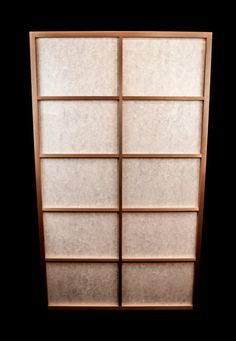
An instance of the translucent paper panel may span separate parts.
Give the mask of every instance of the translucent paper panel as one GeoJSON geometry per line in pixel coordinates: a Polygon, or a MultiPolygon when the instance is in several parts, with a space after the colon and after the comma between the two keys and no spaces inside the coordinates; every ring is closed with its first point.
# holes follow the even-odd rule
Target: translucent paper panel
{"type": "Polygon", "coordinates": [[[123,297],[124,305],[145,305],[149,306],[162,305],[192,305],[193,274],[193,263],[157,263],[129,264],[123,264],[123,297]]]}
{"type": "Polygon", "coordinates": [[[178,207],[197,207],[198,205],[199,168],[200,163],[198,159],[123,159],[123,206],[126,207],[178,207]]]}
{"type": "Polygon", "coordinates": [[[169,212],[167,213],[123,213],[123,257],[128,258],[147,258],[189,257],[195,257],[195,247],[197,215],[197,213],[180,213],[169,212]]]}
{"type": "Polygon", "coordinates": [[[117,238],[118,234],[118,228],[117,213],[60,213],[44,213],[44,233],[46,257],[62,257],[101,258],[118,258],[118,242],[117,238]]]}
{"type": "Polygon", "coordinates": [[[124,103],[123,147],[124,153],[200,153],[201,137],[202,109],[202,102],[182,101],[128,101],[124,103]]]}
{"type": "Polygon", "coordinates": [[[39,91],[40,95],[51,96],[55,96],[60,95],[64,96],[81,95],[117,95],[117,38],[38,38],[37,43],[38,73],[39,83],[39,91]]]}
{"type": "Polygon", "coordinates": [[[44,101],[40,103],[40,107],[41,147],[41,151],[44,153],[117,153],[117,103],[114,101],[44,101]]]}
{"type": "Polygon", "coordinates": [[[49,207],[106,207],[111,208],[117,207],[117,160],[113,159],[43,159],[41,164],[42,176],[42,185],[43,207],[49,207]]]}
{"type": "Polygon", "coordinates": [[[102,306],[109,305],[113,306],[117,305],[117,264],[95,263],[47,263],[46,271],[47,269],[48,298],[49,305],[69,305],[102,306]]]}
{"type": "Polygon", "coordinates": [[[129,38],[124,40],[124,95],[156,96],[201,96],[203,92],[204,62],[205,54],[205,39],[187,38],[129,38]]]}

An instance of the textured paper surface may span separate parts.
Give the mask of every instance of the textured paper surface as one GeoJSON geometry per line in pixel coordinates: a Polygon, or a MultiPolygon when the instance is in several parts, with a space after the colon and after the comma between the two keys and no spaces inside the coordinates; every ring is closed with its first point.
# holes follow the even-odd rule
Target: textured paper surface
{"type": "Polygon", "coordinates": [[[193,263],[188,263],[145,263],[141,264],[123,264],[123,297],[124,305],[146,305],[150,306],[159,305],[188,305],[192,304],[193,274],[193,263]]]}
{"type": "Polygon", "coordinates": [[[202,109],[202,103],[189,101],[128,101],[123,103],[123,122],[123,151],[126,153],[200,153],[201,137],[202,109]]]}
{"type": "Polygon", "coordinates": [[[200,163],[198,159],[125,159],[123,162],[123,206],[128,207],[197,207],[198,205],[199,168],[200,163]]]}
{"type": "Polygon", "coordinates": [[[64,257],[97,258],[118,258],[118,218],[117,214],[109,213],[64,213],[44,213],[44,234],[46,258],[64,257]]]}
{"type": "Polygon", "coordinates": [[[203,96],[204,63],[205,53],[205,39],[177,38],[128,38],[124,40],[123,54],[124,66],[124,95],[154,96],[203,96]]]}
{"type": "Polygon", "coordinates": [[[197,213],[184,213],[180,212],[176,213],[172,212],[168,213],[123,213],[123,257],[128,258],[154,258],[195,257],[196,224],[197,222],[197,213]]]}
{"type": "MultiPolygon", "coordinates": [[[[205,39],[177,38],[123,38],[123,96],[203,96],[205,48],[205,39]]],[[[116,96],[118,89],[117,72],[118,38],[37,38],[37,64],[39,96],[116,96]]],[[[123,138],[122,145],[124,153],[200,153],[202,116],[202,101],[123,101],[123,138]]],[[[39,117],[41,153],[118,153],[117,101],[41,101],[39,105],[39,117]]],[[[43,207],[118,208],[118,161],[114,159],[55,159],[41,159],[43,207]]],[[[123,207],[159,207],[198,207],[200,159],[142,159],[124,159],[122,173],[123,207]]],[[[46,257],[108,258],[118,258],[118,215],[114,213],[60,213],[43,213],[46,257]]],[[[197,213],[161,213],[124,213],[122,218],[123,258],[195,257],[196,227],[197,213]]],[[[94,263],[46,262],[49,305],[94,306],[118,306],[118,266],[114,263],[94,263]]],[[[123,306],[188,305],[192,303],[194,264],[186,262],[164,262],[160,263],[124,263],[122,267],[123,306]]]]}
{"type": "Polygon", "coordinates": [[[42,191],[43,207],[74,207],[117,208],[117,160],[113,159],[44,159],[41,161],[42,177],[42,191]]]}
{"type": "Polygon", "coordinates": [[[117,105],[116,101],[42,101],[40,105],[41,149],[42,153],[116,153],[118,144],[117,139],[117,105]]]}
{"type": "Polygon", "coordinates": [[[48,297],[49,305],[72,305],[85,305],[98,306],[109,305],[113,306],[117,305],[117,264],[91,263],[92,264],[84,263],[47,263],[46,269],[47,271],[48,297]]]}
{"type": "Polygon", "coordinates": [[[37,45],[38,74],[39,82],[39,94],[42,96],[58,96],[101,95],[117,95],[117,38],[37,38],[37,45]]]}

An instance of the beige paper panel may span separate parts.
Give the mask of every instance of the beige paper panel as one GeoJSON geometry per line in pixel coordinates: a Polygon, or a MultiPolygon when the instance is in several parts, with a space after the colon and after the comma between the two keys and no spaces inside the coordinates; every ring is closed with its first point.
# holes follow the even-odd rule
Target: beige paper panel
{"type": "Polygon", "coordinates": [[[46,269],[47,271],[48,296],[49,306],[52,305],[85,306],[113,306],[117,305],[117,264],[93,263],[90,264],[86,263],[47,263],[46,269]]]}
{"type": "Polygon", "coordinates": [[[197,213],[176,213],[128,213],[123,214],[123,257],[126,258],[154,258],[195,257],[196,224],[197,220],[197,213]]]}
{"type": "Polygon", "coordinates": [[[129,101],[124,103],[123,110],[124,114],[123,137],[123,149],[125,153],[200,153],[201,137],[202,109],[202,102],[182,101],[129,101]]]}
{"type": "Polygon", "coordinates": [[[141,264],[123,264],[123,300],[125,306],[134,305],[144,305],[148,306],[163,305],[192,305],[193,278],[194,268],[192,263],[145,263],[141,264]]]}
{"type": "Polygon", "coordinates": [[[117,153],[117,103],[114,101],[42,101],[40,107],[41,149],[42,153],[117,153]]]}
{"type": "Polygon", "coordinates": [[[198,207],[199,170],[200,163],[198,159],[125,159],[123,162],[123,207],[148,207],[198,207]]]}
{"type": "Polygon", "coordinates": [[[118,258],[118,242],[117,238],[118,234],[118,223],[117,214],[103,213],[64,213],[44,213],[44,229],[45,249],[46,257],[51,258],[75,257],[86,258],[118,258]]]}
{"type": "Polygon", "coordinates": [[[124,95],[155,96],[203,96],[204,63],[205,55],[205,40],[193,38],[129,38],[124,40],[124,95]]]}
{"type": "Polygon", "coordinates": [[[111,159],[44,159],[41,161],[42,177],[42,191],[43,207],[74,207],[117,208],[117,160],[111,159]]]}
{"type": "Polygon", "coordinates": [[[37,38],[38,75],[39,81],[39,94],[42,96],[58,96],[97,95],[117,95],[117,38],[37,38]]]}

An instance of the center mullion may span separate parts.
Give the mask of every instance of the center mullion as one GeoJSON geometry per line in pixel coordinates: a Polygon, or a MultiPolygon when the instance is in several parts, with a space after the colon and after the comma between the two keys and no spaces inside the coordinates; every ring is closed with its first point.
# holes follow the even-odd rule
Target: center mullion
{"type": "Polygon", "coordinates": [[[123,114],[122,98],[123,94],[123,41],[120,36],[118,43],[118,92],[119,96],[118,107],[118,133],[119,139],[118,137],[119,161],[119,166],[118,164],[119,170],[119,261],[118,265],[119,269],[118,292],[118,302],[119,306],[122,306],[122,152],[123,154],[122,147],[122,136],[123,114]]]}

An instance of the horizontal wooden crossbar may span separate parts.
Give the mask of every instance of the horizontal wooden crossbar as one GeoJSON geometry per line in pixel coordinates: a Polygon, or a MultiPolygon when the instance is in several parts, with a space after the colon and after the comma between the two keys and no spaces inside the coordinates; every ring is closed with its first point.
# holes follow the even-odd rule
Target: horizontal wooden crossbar
{"type": "Polygon", "coordinates": [[[46,258],[45,261],[48,262],[54,262],[77,263],[115,263],[119,262],[119,259],[105,258],[46,258]]]}
{"type": "Polygon", "coordinates": [[[124,158],[200,158],[203,156],[200,154],[136,154],[107,154],[80,154],[82,153],[76,154],[70,154],[56,153],[50,154],[46,153],[48,154],[42,154],[41,153],[40,158],[117,158],[117,159],[121,157],[124,158]]]}
{"type": "Polygon", "coordinates": [[[196,258],[195,257],[187,258],[178,258],[174,257],[176,258],[126,258],[118,259],[120,258],[115,259],[111,258],[46,258],[45,261],[48,262],[58,262],[87,263],[117,263],[120,261],[124,263],[148,263],[169,262],[195,262],[196,258]]]}
{"type": "MultiPolygon", "coordinates": [[[[122,208],[122,212],[127,213],[125,212],[130,213],[135,212],[133,213],[144,212],[197,212],[200,210],[196,207],[184,207],[168,208],[164,207],[166,208],[122,208]]],[[[54,208],[43,208],[42,211],[45,212],[102,212],[104,213],[119,212],[119,208],[62,208],[56,207],[54,208]]]]}
{"type": "Polygon", "coordinates": [[[97,37],[101,38],[106,37],[112,37],[116,38],[123,37],[123,38],[130,37],[140,38],[147,37],[145,38],[157,37],[180,38],[189,38],[187,37],[196,38],[206,38],[211,37],[212,33],[210,32],[190,32],[162,31],[79,31],[81,32],[75,31],[42,31],[40,32],[30,32],[31,37],[36,38],[48,38],[79,37],[91,37],[89,38],[97,37]]]}
{"type": "Polygon", "coordinates": [[[48,101],[55,100],[53,101],[62,100],[83,100],[90,100],[88,101],[95,100],[119,100],[119,96],[39,96],[37,97],[38,101],[48,101]]]}
{"type": "Polygon", "coordinates": [[[117,154],[41,154],[40,158],[119,158],[119,155],[117,154]]]}
{"type": "Polygon", "coordinates": [[[204,96],[124,96],[121,98],[125,101],[135,101],[139,100],[150,101],[154,100],[161,101],[202,101],[204,100],[204,96]]]}
{"type": "Polygon", "coordinates": [[[165,207],[161,208],[123,208],[122,211],[125,212],[161,212],[198,212],[199,209],[196,207],[165,207]]]}
{"type": "Polygon", "coordinates": [[[194,306],[190,305],[167,305],[147,306],[149,305],[143,306],[145,305],[139,306],[138,305],[132,306],[120,306],[116,305],[112,306],[82,306],[70,305],[72,306],[64,305],[60,305],[62,306],[56,305],[49,305],[48,308],[50,310],[107,310],[111,311],[124,310],[192,310],[194,306]]]}
{"type": "Polygon", "coordinates": [[[37,99],[39,101],[61,101],[59,100],[67,101],[74,100],[72,101],[79,100],[106,100],[104,101],[111,100],[117,100],[121,99],[124,101],[148,101],[152,100],[163,101],[202,101],[204,100],[204,96],[38,96],[37,99]]]}
{"type": "Polygon", "coordinates": [[[102,212],[106,213],[115,212],[119,212],[119,209],[117,208],[61,208],[57,207],[55,208],[43,208],[42,211],[45,212],[102,212]]]}

